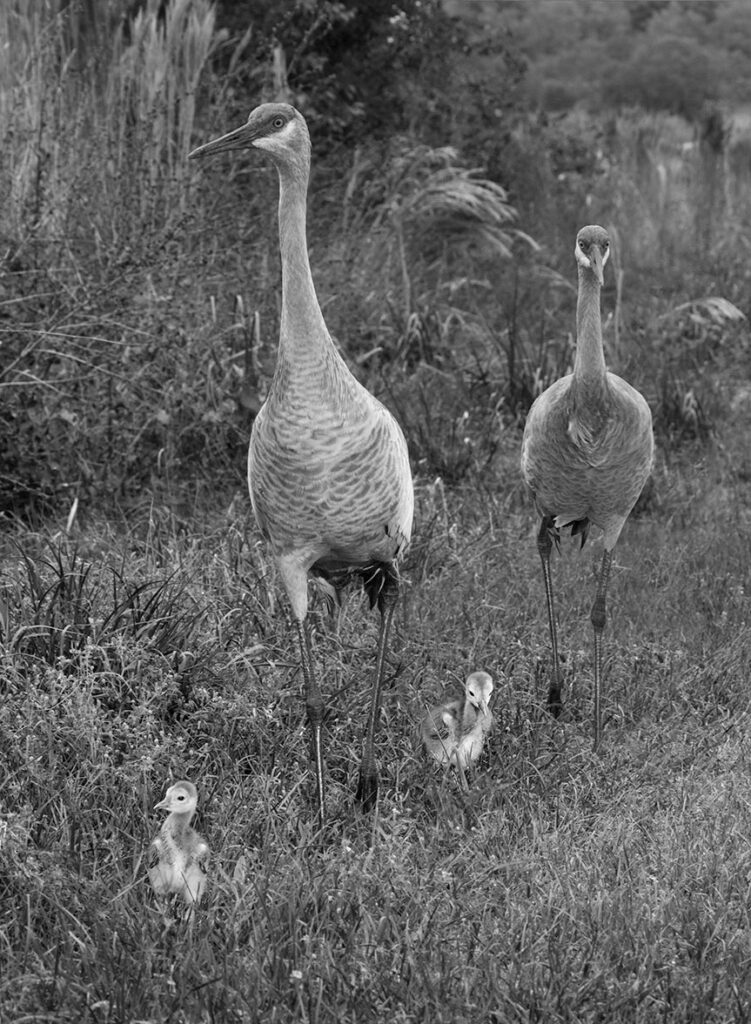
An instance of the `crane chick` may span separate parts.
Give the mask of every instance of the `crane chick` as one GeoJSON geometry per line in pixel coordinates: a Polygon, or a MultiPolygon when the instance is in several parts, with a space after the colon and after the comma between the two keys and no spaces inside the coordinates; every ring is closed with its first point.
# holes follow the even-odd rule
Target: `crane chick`
{"type": "Polygon", "coordinates": [[[155,805],[155,809],[164,810],[169,812],[158,834],[151,843],[148,876],[155,893],[160,896],[177,894],[191,907],[200,902],[206,886],[206,876],[203,865],[209,853],[209,847],[200,834],[191,827],[190,823],[196,811],[198,796],[196,788],[191,781],[179,781],[169,787],[163,800],[155,805]]]}
{"type": "Polygon", "coordinates": [[[603,270],[611,251],[608,232],[599,225],[587,225],[578,232],[574,251],[578,269],[577,338],[573,372],[557,380],[536,399],[529,411],[522,441],[521,472],[541,518],[537,541],[543,572],[552,651],[553,669],[548,698],[548,709],[557,717],[561,708],[561,676],[550,565],[552,543],[558,545],[561,529],[568,527],[585,541],[592,523],[602,529],[604,550],[591,615],[594,637],[594,749],[601,741],[601,692],[603,649],[602,641],[606,617],[606,598],[615,545],[651,471],[654,451],[651,411],[644,397],[623,379],[605,369],[599,294],[604,283],[603,270]]]}
{"type": "Polygon", "coordinates": [[[477,762],[481,754],[486,736],[492,729],[494,719],[488,703],[493,690],[492,677],[485,671],[476,671],[467,676],[463,698],[448,700],[430,709],[422,722],[421,733],[426,750],[440,765],[454,765],[457,770],[462,788],[467,791],[466,769],[477,762]]]}

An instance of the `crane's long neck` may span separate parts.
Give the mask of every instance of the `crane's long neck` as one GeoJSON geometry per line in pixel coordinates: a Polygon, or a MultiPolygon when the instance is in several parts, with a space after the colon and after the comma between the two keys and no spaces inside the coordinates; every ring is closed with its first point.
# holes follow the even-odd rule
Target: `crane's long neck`
{"type": "Polygon", "coordinates": [[[464,705],[462,709],[461,732],[465,734],[472,729],[476,722],[479,714],[478,710],[468,697],[465,697],[464,705]]]}
{"type": "Polygon", "coordinates": [[[193,816],[193,812],[186,812],[172,812],[167,820],[168,830],[178,843],[184,837],[193,816]]]}
{"type": "Polygon", "coordinates": [[[606,378],[606,368],[603,347],[600,305],[600,286],[593,272],[587,268],[579,267],[579,284],[577,308],[577,341],[574,368],[574,379],[589,384],[604,383],[606,378]]]}
{"type": "Polygon", "coordinates": [[[279,360],[282,364],[290,363],[298,367],[320,354],[322,349],[336,351],[328,333],[316,295],[309,263],[306,234],[306,198],[308,179],[307,160],[300,163],[280,166],[279,228],[282,271],[282,299],[279,360]]]}

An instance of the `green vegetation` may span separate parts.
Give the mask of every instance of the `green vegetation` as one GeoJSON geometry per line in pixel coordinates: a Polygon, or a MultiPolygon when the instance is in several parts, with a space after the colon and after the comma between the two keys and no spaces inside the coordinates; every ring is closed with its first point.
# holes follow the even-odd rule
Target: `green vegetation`
{"type": "MultiPolygon", "coordinates": [[[[162,23],[153,1],[128,23],[118,3],[58,7],[50,0],[17,0],[0,8],[0,38],[12,41],[0,66],[0,705],[0,1021],[267,1021],[364,1022],[747,1021],[750,953],[749,540],[751,534],[749,184],[736,56],[751,45],[744,4],[551,4],[535,22],[537,3],[472,5],[475,22],[453,18],[451,4],[247,3],[214,10],[202,0],[173,0],[162,23]],[[274,173],[253,155],[188,165],[189,147],[238,124],[272,84],[272,41],[284,43],[289,86],[310,124],[315,149],[308,239],[325,318],[357,374],[402,419],[411,449],[418,505],[379,744],[382,789],[377,814],[366,820],[352,806],[377,621],[352,594],[335,643],[320,644],[332,823],[325,838],[315,834],[314,795],[294,636],[268,554],[256,531],[243,483],[246,438],[273,369],[279,298],[274,173]],[[570,366],[573,351],[575,230],[593,220],[609,227],[615,245],[603,301],[608,362],[644,392],[654,412],[658,449],[654,476],[618,546],[606,643],[603,752],[591,754],[591,602],[599,549],[566,544],[554,563],[566,679],[564,720],[544,714],[549,653],[533,515],[517,469],[521,425],[533,395],[570,366]],[[145,881],[145,850],[160,821],[151,808],[175,777],[193,778],[201,790],[197,826],[212,847],[210,897],[191,924],[157,901],[145,881]],[[427,706],[476,667],[494,675],[496,728],[466,795],[419,750],[419,721],[427,706]],[[626,91],[628,68],[649,65],[669,31],[694,46],[726,70],[694,105],[655,110],[646,73],[640,97],[626,91]],[[579,75],[590,65],[601,75],[584,95],[579,75]]],[[[332,630],[323,600],[315,611],[319,635],[332,630]]]]}

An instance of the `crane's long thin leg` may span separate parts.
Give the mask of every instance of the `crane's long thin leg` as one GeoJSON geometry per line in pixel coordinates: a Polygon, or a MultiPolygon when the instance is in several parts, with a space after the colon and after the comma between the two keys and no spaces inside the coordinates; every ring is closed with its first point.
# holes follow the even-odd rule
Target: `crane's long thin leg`
{"type": "Polygon", "coordinates": [[[561,714],[561,677],[555,613],[550,566],[550,558],[552,546],[552,533],[554,521],[554,517],[546,516],[542,518],[537,540],[538,550],[541,560],[546,596],[546,600],[549,623],[553,665],[552,679],[549,690],[547,703],[548,709],[555,718],[561,714]]]}
{"type": "Polygon", "coordinates": [[[594,751],[598,749],[601,739],[601,691],[603,648],[603,635],[606,619],[606,598],[613,556],[613,551],[604,550],[595,597],[591,611],[591,620],[594,632],[594,751]]]}
{"type": "Polygon", "coordinates": [[[398,596],[398,580],[392,569],[384,582],[379,601],[381,612],[381,620],[377,650],[375,672],[370,709],[365,733],[363,753],[356,796],[364,811],[369,811],[374,807],[377,798],[378,776],[375,754],[375,733],[380,712],[382,683],[385,669],[388,640],[398,596]]]}
{"type": "Polygon", "coordinates": [[[340,595],[338,595],[331,614],[332,621],[331,634],[335,649],[335,657],[334,688],[337,693],[342,689],[342,679],[343,675],[342,662],[341,623],[344,608],[343,603],[344,598],[340,595]]]}
{"type": "Polygon", "coordinates": [[[296,619],[304,683],[307,714],[312,734],[319,818],[321,825],[325,824],[326,815],[325,808],[324,773],[322,743],[322,725],[324,714],[323,698],[316,676],[313,655],[310,622],[307,614],[303,620],[296,619]]]}

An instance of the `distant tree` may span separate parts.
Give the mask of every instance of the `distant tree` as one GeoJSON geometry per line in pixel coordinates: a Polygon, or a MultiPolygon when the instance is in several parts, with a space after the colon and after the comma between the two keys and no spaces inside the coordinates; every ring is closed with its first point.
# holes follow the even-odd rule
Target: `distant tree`
{"type": "Polygon", "coordinates": [[[665,110],[695,120],[704,108],[706,103],[717,98],[717,71],[712,54],[693,40],[680,37],[649,36],[636,47],[630,60],[622,64],[605,82],[603,87],[605,96],[615,106],[639,106],[653,110],[665,110]]]}
{"type": "MultiPolygon", "coordinates": [[[[731,0],[722,5],[712,26],[711,42],[717,47],[730,53],[738,54],[745,58],[751,58],[751,4],[746,0],[731,0]]],[[[746,67],[745,81],[747,86],[748,80],[748,67],[746,67]]]]}
{"type": "Polygon", "coordinates": [[[419,115],[428,118],[434,96],[443,91],[451,76],[451,60],[464,46],[461,23],[445,14],[441,0],[232,0],[221,2],[219,24],[238,34],[252,24],[254,29],[255,84],[258,65],[269,65],[272,47],[278,43],[285,52],[290,88],[308,114],[315,114],[332,136],[354,141],[361,137],[403,130],[419,115]]]}
{"type": "MultiPolygon", "coordinates": [[[[565,110],[581,103],[592,109],[625,104],[672,110],[694,117],[703,106],[718,98],[734,104],[751,100],[747,61],[751,58],[751,3],[747,0],[635,0],[523,0],[476,0],[462,5],[481,16],[493,30],[505,26],[528,69],[526,78],[531,102],[545,110],[565,110]]],[[[447,0],[459,11],[463,0],[447,0]]]]}
{"type": "Polygon", "coordinates": [[[636,32],[645,31],[654,15],[664,8],[669,6],[670,0],[635,0],[627,5],[627,11],[631,25],[632,30],[636,32]]]}

